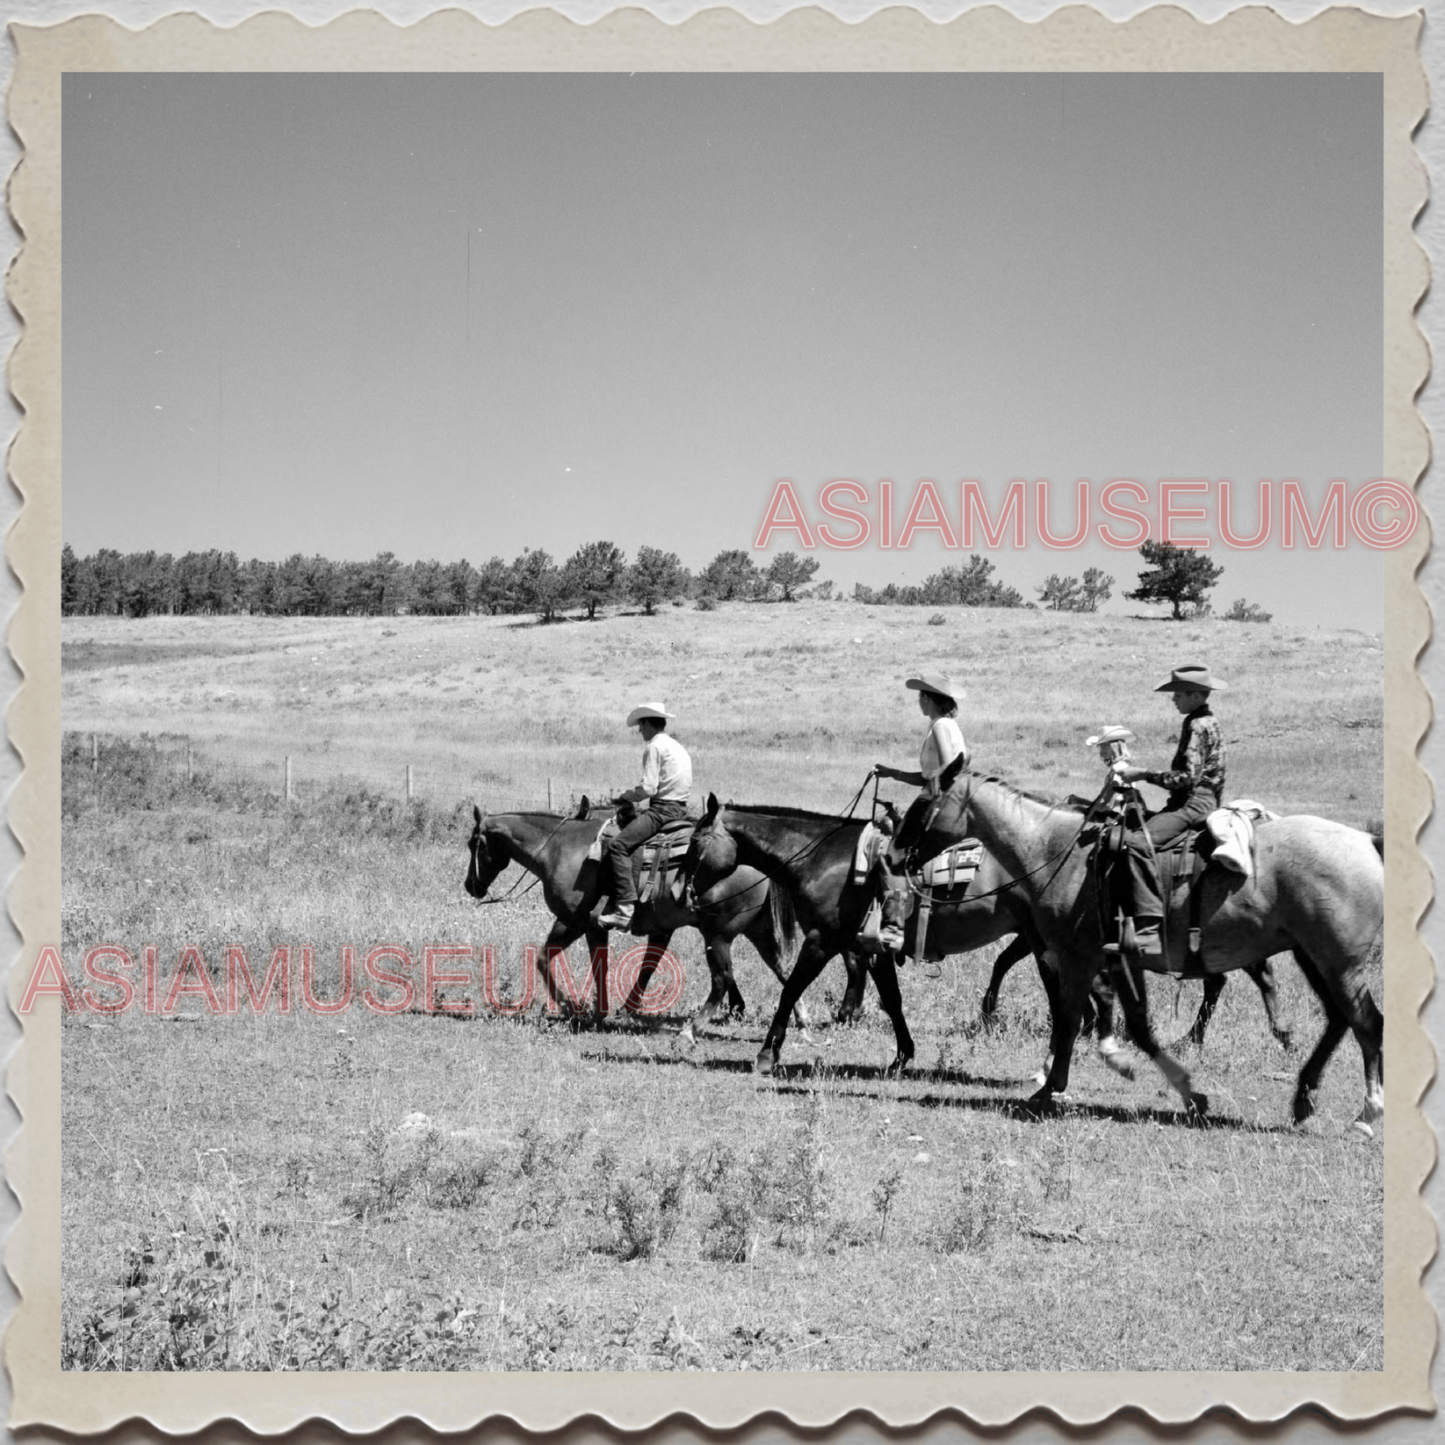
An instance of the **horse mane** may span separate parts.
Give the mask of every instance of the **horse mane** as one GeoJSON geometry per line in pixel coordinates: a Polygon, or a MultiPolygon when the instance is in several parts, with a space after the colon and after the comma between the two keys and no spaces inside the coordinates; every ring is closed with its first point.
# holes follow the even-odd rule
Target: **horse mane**
{"type": "Polygon", "coordinates": [[[826,814],[801,808],[784,805],[752,805],[729,802],[724,805],[727,810],[744,814],[763,815],[835,824],[853,822],[863,823],[865,819],[826,814]]]}
{"type": "Polygon", "coordinates": [[[985,774],[969,768],[968,774],[980,782],[996,784],[1012,795],[1041,804],[1050,808],[1082,815],[1084,810],[1052,794],[1023,788],[1009,780],[996,775],[985,774]]]}

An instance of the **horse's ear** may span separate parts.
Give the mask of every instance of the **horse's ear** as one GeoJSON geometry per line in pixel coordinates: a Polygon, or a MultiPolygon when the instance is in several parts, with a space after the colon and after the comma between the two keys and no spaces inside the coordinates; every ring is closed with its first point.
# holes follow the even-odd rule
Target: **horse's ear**
{"type": "Polygon", "coordinates": [[[715,820],[721,806],[715,793],[709,792],[706,811],[704,817],[709,824],[715,820]]]}
{"type": "Polygon", "coordinates": [[[474,804],[473,811],[475,824],[479,826],[482,820],[482,813],[479,807],[474,804]]]}
{"type": "Polygon", "coordinates": [[[577,810],[576,817],[579,820],[585,820],[590,816],[591,808],[590,798],[585,793],[582,797],[577,810]]]}

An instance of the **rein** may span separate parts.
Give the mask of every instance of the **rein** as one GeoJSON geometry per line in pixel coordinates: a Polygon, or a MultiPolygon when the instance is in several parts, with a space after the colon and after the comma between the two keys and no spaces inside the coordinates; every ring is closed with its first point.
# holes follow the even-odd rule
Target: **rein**
{"type": "MultiPolygon", "coordinates": [[[[1085,828],[1093,819],[1094,811],[1107,795],[1110,786],[1107,781],[1100,792],[1084,811],[1079,828],[1065,846],[1056,854],[1039,865],[996,887],[979,893],[967,893],[963,901],[972,902],[988,898],[1005,892],[1037,874],[1055,862],[1059,865],[1044,885],[1045,890],[1050,885],[1077,843],[1085,828]]],[[[970,781],[964,797],[963,808],[966,812],[972,791],[972,780],[975,775],[970,770],[966,775],[970,781]]],[[[910,877],[907,884],[915,897],[923,897],[922,890],[910,877]]]]}

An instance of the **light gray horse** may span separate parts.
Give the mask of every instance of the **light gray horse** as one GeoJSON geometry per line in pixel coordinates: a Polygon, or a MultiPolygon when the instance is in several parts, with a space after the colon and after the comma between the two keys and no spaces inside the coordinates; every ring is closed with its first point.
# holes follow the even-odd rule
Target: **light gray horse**
{"type": "MultiPolygon", "coordinates": [[[[1172,957],[1143,960],[1148,968],[1202,977],[1257,965],[1276,953],[1290,949],[1326,1012],[1326,1030],[1300,1072],[1292,1112],[1297,1123],[1310,1117],[1322,1071],[1347,1029],[1353,1031],[1364,1056],[1365,1100],[1355,1125],[1368,1135],[1383,1113],[1382,1057],[1383,1019],[1367,985],[1369,965],[1383,932],[1384,866],[1370,835],[1323,819],[1301,814],[1257,825],[1255,875],[1250,879],[1216,868],[1201,876],[1201,964],[1192,966],[1184,955],[1190,920],[1182,903],[1168,922],[1172,957]]],[[[1052,1066],[1033,1102],[1043,1107],[1065,1089],[1082,1006],[1089,984],[1110,962],[1104,948],[1101,889],[1086,817],[1076,809],[1042,802],[1001,780],[965,770],[955,783],[920,843],[920,855],[934,854],[962,836],[978,836],[1025,890],[1035,930],[1059,972],[1059,1006],[1054,1012],[1052,1066]]],[[[1209,1100],[1192,1089],[1189,1073],[1157,1044],[1149,1022],[1143,972],[1120,968],[1119,993],[1134,1040],[1154,1060],[1193,1113],[1204,1114],[1209,1100]]]]}

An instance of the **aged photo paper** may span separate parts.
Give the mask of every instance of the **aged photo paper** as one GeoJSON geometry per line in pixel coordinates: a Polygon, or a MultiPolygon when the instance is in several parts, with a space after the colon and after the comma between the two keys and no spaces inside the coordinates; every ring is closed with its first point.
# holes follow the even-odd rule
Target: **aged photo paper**
{"type": "MultiPolygon", "coordinates": [[[[1416,18],[1335,9],[1301,25],[1253,8],[1206,26],[1169,7],[1118,25],[1079,7],[1027,25],[994,8],[940,26],[901,10],[853,26],[807,10],[762,27],[720,10],[672,27],[630,10],[585,27],[535,11],[495,28],[450,11],[403,30],[362,11],[315,30],[273,13],[226,31],[181,15],[134,33],[101,16],[14,28],[9,117],[24,152],[8,198],[25,243],[7,285],[23,327],[9,382],[26,418],[9,463],[23,506],[7,551],[25,590],[9,639],[25,681],[8,717],[25,769],[10,811],[26,860],[9,898],[24,944],[8,992],[25,1032],[6,1079],[24,1125],[6,1163],[22,1212],[5,1258],[21,1302],[4,1338],[12,1423],[94,1433],[138,1417],[180,1434],[228,1417],[270,1434],[318,1417],[359,1432],[411,1417],[443,1431],[501,1418],[541,1432],[587,1416],[636,1430],[680,1412],[724,1430],[771,1411],[813,1428],[864,1410],[891,1428],[949,1414],[996,1428],[1038,1409],[1083,1426],[1130,1409],[1172,1426],[1222,1407],[1261,1423],[1309,1406],[1348,1422],[1429,1410],[1436,1318],[1419,1284],[1436,1236],[1419,1193],[1435,1144],[1415,1104],[1435,1066],[1418,1014],[1433,975],[1416,927],[1432,886],[1415,839],[1430,803],[1416,751],[1430,708],[1414,667],[1430,623],[1415,581],[1430,529],[1412,494],[1429,456],[1415,401],[1429,358],[1414,316],[1428,268],[1412,229],[1427,183],[1410,139],[1428,104],[1416,18]],[[776,803],[791,827],[930,789],[924,727],[958,703],[960,792],[984,841],[994,791],[1003,829],[1099,792],[1105,762],[1137,762],[1150,808],[1178,789],[1174,698],[1228,750],[1228,799],[1333,820],[1308,857],[1339,856],[1312,967],[1344,1038],[1317,1090],[1295,1089],[1326,1016],[1285,957],[1276,994],[1232,975],[1206,1045],[1184,1052],[1199,983],[1152,977],[1149,1017],[1199,1089],[1132,1050],[1126,1078],[1081,1035],[1069,1073],[1033,1074],[1052,1040],[1044,991],[1021,969],[985,1029],[981,969],[950,956],[1036,927],[1030,920],[878,966],[852,1030],[842,965],[829,961],[795,1019],[757,957],[818,930],[806,890],[736,950],[739,1020],[695,931],[649,955],[613,884],[609,1018],[592,1019],[582,925],[541,985],[532,966],[568,879],[526,893],[520,830],[545,817],[535,856],[632,787],[665,803],[675,732],[696,770],[680,791],[746,867],[747,816],[776,803]],[[1150,588],[1146,539],[1215,561],[1189,593],[1150,588]],[[1329,953],[1346,917],[1367,919],[1383,856],[1383,926],[1367,967],[1329,953]],[[1365,1058],[1376,1003],[1383,1013],[1384,1119],[1365,1058]]],[[[1283,845],[1242,844],[1262,894],[1283,845]]],[[[775,882],[818,837],[757,866],[775,882]]]]}

